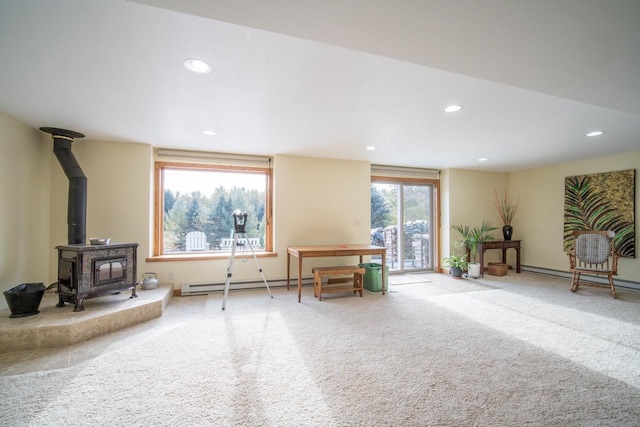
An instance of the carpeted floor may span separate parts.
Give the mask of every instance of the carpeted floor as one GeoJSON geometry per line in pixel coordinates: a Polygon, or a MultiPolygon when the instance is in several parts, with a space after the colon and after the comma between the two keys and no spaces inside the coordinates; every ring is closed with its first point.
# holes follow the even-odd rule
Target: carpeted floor
{"type": "Polygon", "coordinates": [[[402,281],[386,295],[366,293],[364,297],[336,295],[325,296],[321,303],[311,296],[311,288],[304,288],[303,302],[298,304],[295,292],[275,288],[273,300],[263,290],[230,292],[226,311],[220,311],[221,295],[181,298],[201,307],[203,315],[145,340],[112,350],[70,368],[0,377],[0,419],[5,426],[207,425],[268,426],[388,425],[401,426],[640,426],[640,292],[620,289],[617,301],[606,290],[585,288],[573,295],[567,280],[532,274],[510,272],[507,276],[458,281],[442,275],[425,275],[426,282],[402,281]]]}

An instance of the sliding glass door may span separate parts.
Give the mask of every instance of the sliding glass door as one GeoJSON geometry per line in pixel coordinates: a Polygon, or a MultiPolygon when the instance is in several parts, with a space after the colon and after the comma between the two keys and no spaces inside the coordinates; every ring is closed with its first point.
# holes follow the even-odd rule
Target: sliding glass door
{"type": "Polygon", "coordinates": [[[375,245],[387,247],[387,257],[386,262],[390,272],[405,272],[415,270],[434,270],[434,240],[432,230],[434,222],[434,183],[419,183],[408,181],[394,180],[392,181],[373,181],[371,187],[371,242],[375,245]]]}

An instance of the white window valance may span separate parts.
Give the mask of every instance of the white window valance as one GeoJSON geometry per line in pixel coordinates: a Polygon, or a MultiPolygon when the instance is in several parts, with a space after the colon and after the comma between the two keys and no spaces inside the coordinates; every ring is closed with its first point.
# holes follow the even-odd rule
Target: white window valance
{"type": "Polygon", "coordinates": [[[237,154],[194,151],[172,149],[157,148],[155,151],[155,161],[193,163],[191,162],[242,167],[271,168],[271,157],[265,156],[260,156],[237,154]]]}
{"type": "Polygon", "coordinates": [[[430,169],[416,168],[392,166],[380,165],[371,165],[371,176],[377,176],[399,178],[415,178],[422,179],[439,180],[440,175],[440,171],[435,169],[430,169]]]}

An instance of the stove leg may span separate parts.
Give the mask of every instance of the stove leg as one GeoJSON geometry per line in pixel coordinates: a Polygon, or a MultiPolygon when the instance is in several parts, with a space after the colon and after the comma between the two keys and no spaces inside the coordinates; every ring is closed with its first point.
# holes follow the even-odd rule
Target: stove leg
{"type": "Polygon", "coordinates": [[[65,302],[63,300],[61,295],[59,295],[59,301],[57,305],[56,303],[56,307],[65,307],[65,302]]]}
{"type": "Polygon", "coordinates": [[[136,292],[136,288],[135,283],[132,289],[132,296],[131,294],[130,299],[133,298],[137,298],[138,296],[136,292]]]}
{"type": "Polygon", "coordinates": [[[85,309],[84,305],[83,304],[84,298],[78,298],[77,300],[76,298],[76,303],[73,311],[76,312],[84,311],[85,309]]]}

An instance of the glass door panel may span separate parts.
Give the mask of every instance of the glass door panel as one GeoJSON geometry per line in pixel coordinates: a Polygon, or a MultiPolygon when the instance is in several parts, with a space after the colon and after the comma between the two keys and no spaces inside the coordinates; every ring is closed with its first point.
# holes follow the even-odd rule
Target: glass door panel
{"type": "MultiPolygon", "coordinates": [[[[394,183],[373,182],[371,186],[371,244],[387,247],[386,262],[390,272],[403,272],[409,270],[433,270],[433,244],[429,231],[432,214],[433,185],[427,184],[422,185],[409,183],[394,183]]],[[[373,257],[372,262],[380,263],[381,259],[373,257]]]]}
{"type": "MultiPolygon", "coordinates": [[[[390,271],[401,269],[399,251],[397,227],[398,221],[398,204],[399,184],[377,183],[372,183],[371,190],[371,242],[373,245],[386,247],[386,264],[390,271]]],[[[372,262],[381,263],[380,257],[372,257],[372,262]]]]}
{"type": "Polygon", "coordinates": [[[431,240],[429,234],[429,224],[431,200],[431,186],[427,185],[414,185],[404,184],[403,186],[403,248],[404,260],[403,265],[405,270],[418,269],[433,269],[433,264],[431,258],[431,240]]]}

